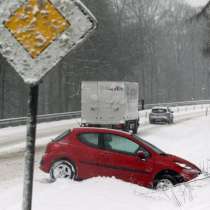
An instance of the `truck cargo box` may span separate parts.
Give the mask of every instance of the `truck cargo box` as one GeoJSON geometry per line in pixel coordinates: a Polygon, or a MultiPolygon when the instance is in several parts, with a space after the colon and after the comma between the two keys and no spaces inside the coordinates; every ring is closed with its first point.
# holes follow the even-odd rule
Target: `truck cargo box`
{"type": "Polygon", "coordinates": [[[130,121],[134,121],[138,120],[138,83],[132,82],[124,82],[102,81],[83,81],[81,87],[81,97],[82,123],[90,125],[92,124],[97,125],[110,125],[125,124],[130,121]]]}

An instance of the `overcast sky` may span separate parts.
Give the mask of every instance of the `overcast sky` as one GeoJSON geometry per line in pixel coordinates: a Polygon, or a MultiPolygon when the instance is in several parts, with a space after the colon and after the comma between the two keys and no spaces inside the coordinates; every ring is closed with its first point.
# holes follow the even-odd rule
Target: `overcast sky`
{"type": "Polygon", "coordinates": [[[206,4],[209,0],[184,0],[186,1],[193,6],[202,6],[206,4]]]}

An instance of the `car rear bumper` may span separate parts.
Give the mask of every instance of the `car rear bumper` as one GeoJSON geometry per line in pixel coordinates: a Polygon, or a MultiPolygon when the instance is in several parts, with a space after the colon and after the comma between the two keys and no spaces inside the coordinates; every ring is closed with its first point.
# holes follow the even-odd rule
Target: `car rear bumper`
{"type": "Polygon", "coordinates": [[[171,120],[166,117],[158,117],[160,118],[154,117],[156,118],[150,118],[150,122],[168,122],[171,120]]]}
{"type": "Polygon", "coordinates": [[[43,171],[47,173],[49,173],[51,165],[51,159],[49,155],[47,154],[45,154],[42,158],[40,162],[40,167],[39,168],[43,171]]]}

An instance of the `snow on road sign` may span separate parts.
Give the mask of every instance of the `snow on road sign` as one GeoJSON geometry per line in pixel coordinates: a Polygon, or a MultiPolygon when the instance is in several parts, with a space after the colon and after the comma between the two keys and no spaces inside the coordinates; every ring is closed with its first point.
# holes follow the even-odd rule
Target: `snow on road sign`
{"type": "Polygon", "coordinates": [[[90,12],[80,1],[74,0],[0,0],[0,51],[3,55],[23,79],[27,83],[37,83],[56,64],[70,51],[79,43],[83,41],[96,27],[96,21],[94,17],[90,12]]]}
{"type": "Polygon", "coordinates": [[[19,8],[17,10],[9,19],[9,20],[4,22],[4,25],[23,46],[29,53],[34,59],[55,39],[70,26],[70,24],[49,1],[46,1],[42,8],[39,9],[37,0],[29,0],[27,4],[23,5],[19,8]]]}

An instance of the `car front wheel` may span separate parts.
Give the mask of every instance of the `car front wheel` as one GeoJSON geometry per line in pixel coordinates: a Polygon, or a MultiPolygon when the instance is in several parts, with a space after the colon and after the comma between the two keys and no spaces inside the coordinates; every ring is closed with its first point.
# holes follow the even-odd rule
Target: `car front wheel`
{"type": "Polygon", "coordinates": [[[168,175],[164,175],[162,176],[157,180],[155,182],[155,189],[160,190],[166,190],[172,187],[176,184],[176,180],[172,177],[174,176],[168,175]]]}
{"type": "Polygon", "coordinates": [[[50,177],[52,180],[61,179],[59,178],[66,179],[74,179],[76,172],[75,168],[72,163],[71,163],[68,161],[64,160],[60,160],[60,161],[55,162],[52,166],[50,170],[50,177]]]}

